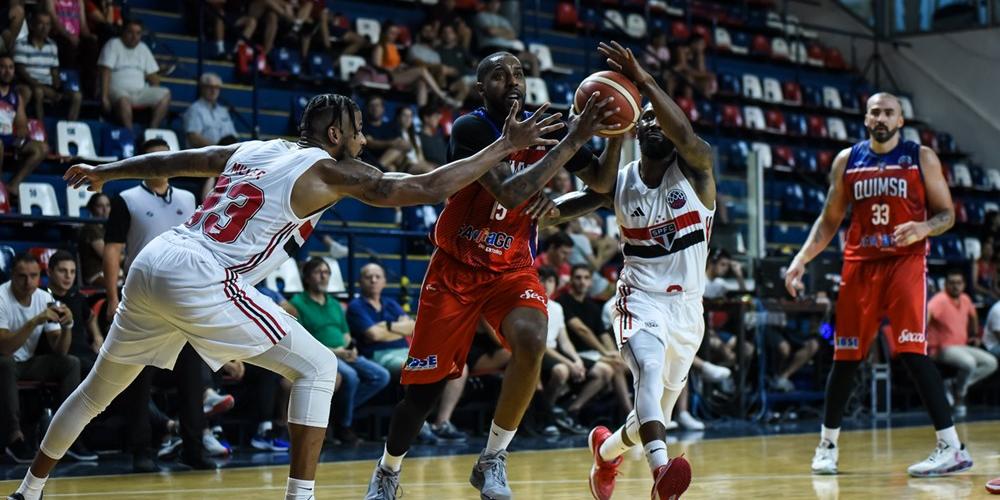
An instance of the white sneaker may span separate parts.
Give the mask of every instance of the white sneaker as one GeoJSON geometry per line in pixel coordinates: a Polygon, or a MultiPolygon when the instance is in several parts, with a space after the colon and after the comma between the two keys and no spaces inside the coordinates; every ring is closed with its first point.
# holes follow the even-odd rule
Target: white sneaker
{"type": "Polygon", "coordinates": [[[210,432],[205,432],[202,437],[203,445],[207,454],[212,457],[217,457],[228,456],[230,453],[230,449],[226,447],[210,432]]]}
{"type": "Polygon", "coordinates": [[[839,448],[826,440],[823,440],[816,449],[812,462],[811,469],[813,474],[828,475],[834,475],[838,473],[839,448]]]}
{"type": "Polygon", "coordinates": [[[704,362],[702,368],[702,374],[709,382],[720,382],[730,378],[732,374],[731,369],[708,362],[704,362]]]}
{"type": "Polygon", "coordinates": [[[705,429],[705,424],[694,417],[688,411],[684,411],[678,414],[677,420],[681,427],[687,430],[700,431],[705,429]]]}
{"type": "Polygon", "coordinates": [[[679,424],[677,420],[671,420],[665,425],[666,430],[675,430],[679,428],[679,424]]]}
{"type": "Polygon", "coordinates": [[[954,417],[960,419],[967,417],[967,408],[964,404],[962,405],[957,405],[953,407],[954,417]]]}
{"type": "Polygon", "coordinates": [[[908,468],[908,473],[914,477],[930,477],[946,475],[961,472],[970,469],[973,465],[973,461],[964,444],[960,449],[955,449],[942,441],[938,441],[935,450],[923,461],[913,465],[908,468]]]}

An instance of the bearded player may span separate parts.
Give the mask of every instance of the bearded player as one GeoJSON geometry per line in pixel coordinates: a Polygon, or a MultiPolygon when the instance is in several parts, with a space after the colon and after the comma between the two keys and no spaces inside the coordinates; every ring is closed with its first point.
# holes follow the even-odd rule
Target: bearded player
{"type": "Polygon", "coordinates": [[[865,125],[870,138],[840,152],[834,160],[830,177],[830,187],[825,205],[801,251],[792,260],[784,280],[790,295],[797,296],[806,264],[822,251],[836,234],[850,206],[851,218],[846,238],[841,282],[836,311],[834,363],[827,382],[825,414],[819,443],[812,462],[814,474],[838,474],[838,439],[845,406],[853,389],[854,375],[886,318],[893,332],[887,339],[891,352],[905,364],[936,429],[937,446],[927,459],[907,468],[913,477],[939,476],[968,470],[973,464],[970,454],[959,440],[939,372],[927,355],[926,322],[926,271],[927,237],[943,234],[954,224],[953,205],[939,159],[931,149],[899,138],[903,120],[899,99],[888,93],[877,93],[866,102],[865,125]]]}
{"type": "Polygon", "coordinates": [[[592,186],[587,191],[567,194],[557,200],[558,217],[544,219],[544,223],[559,223],[602,207],[613,208],[620,227],[624,265],[619,278],[612,323],[618,347],[634,378],[635,408],[627,417],[626,424],[613,433],[601,425],[590,432],[589,443],[595,460],[590,475],[590,488],[595,500],[611,499],[622,453],[641,442],[654,480],[652,499],[676,498],[688,488],[691,475],[690,464],[682,457],[668,459],[666,444],[666,422],[684,387],[688,372],[704,335],[703,297],[709,238],[716,200],[711,146],[696,135],[683,112],[640,66],[631,51],[614,42],[610,45],[601,44],[599,51],[608,58],[608,65],[632,79],[650,103],[642,111],[637,128],[641,157],[618,171],[617,179],[609,186],[592,186]],[[606,188],[611,194],[601,195],[595,189],[606,188]]]}
{"type": "MultiPolygon", "coordinates": [[[[585,145],[596,132],[616,128],[601,123],[619,110],[607,99],[593,93],[580,115],[570,119],[565,136],[554,148],[534,147],[517,151],[485,175],[450,198],[437,223],[432,237],[437,247],[423,282],[409,357],[400,378],[407,392],[394,411],[383,456],[375,467],[365,499],[375,500],[396,499],[402,459],[450,378],[460,377],[480,316],[487,320],[512,352],[486,446],[473,468],[470,481],[483,499],[506,500],[513,497],[506,478],[507,448],[535,391],[544,354],[547,327],[546,294],[532,266],[537,246],[536,216],[551,209],[551,201],[537,193],[564,166],[587,183],[601,183],[603,177],[614,176],[618,161],[617,147],[609,147],[599,160],[585,145]]],[[[508,110],[523,103],[526,85],[523,68],[517,57],[503,51],[486,57],[478,66],[476,88],[486,105],[455,121],[449,146],[449,160],[471,156],[495,140],[508,110]]]]}

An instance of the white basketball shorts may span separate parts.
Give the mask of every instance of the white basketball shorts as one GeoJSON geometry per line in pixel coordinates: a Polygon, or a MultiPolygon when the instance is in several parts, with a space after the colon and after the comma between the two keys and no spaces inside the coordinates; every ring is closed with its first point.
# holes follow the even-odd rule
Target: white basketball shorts
{"type": "MultiPolygon", "coordinates": [[[[660,340],[665,347],[664,384],[667,389],[676,390],[682,388],[693,360],[702,342],[705,328],[702,295],[695,293],[660,293],[638,290],[619,282],[612,312],[612,326],[616,341],[620,350],[625,346],[630,338],[643,331],[648,332],[660,340]]],[[[636,352],[636,356],[642,356],[643,352],[636,352]]]]}
{"type": "Polygon", "coordinates": [[[122,363],[148,365],[171,369],[184,344],[189,341],[214,372],[228,361],[250,358],[268,350],[288,334],[309,335],[294,318],[285,312],[270,299],[221,265],[206,249],[195,241],[168,230],[150,242],[134,260],[128,273],[119,306],[109,333],[102,347],[102,354],[111,360],[122,363]]]}

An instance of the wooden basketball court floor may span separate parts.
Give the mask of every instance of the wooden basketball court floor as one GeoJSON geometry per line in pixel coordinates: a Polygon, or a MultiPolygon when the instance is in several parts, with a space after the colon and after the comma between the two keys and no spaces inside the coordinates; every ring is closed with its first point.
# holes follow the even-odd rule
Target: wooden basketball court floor
{"type": "MultiPolygon", "coordinates": [[[[920,479],[908,478],[905,467],[926,457],[933,447],[933,433],[929,426],[852,431],[841,433],[840,476],[811,476],[809,467],[817,434],[777,435],[705,440],[668,446],[671,457],[683,452],[692,464],[694,479],[684,499],[763,498],[836,500],[841,499],[953,499],[989,497],[982,487],[987,480],[1000,474],[1000,421],[959,424],[959,433],[970,448],[976,464],[972,471],[947,478],[920,479]]],[[[193,472],[57,478],[50,480],[44,498],[177,499],[275,500],[283,498],[287,466],[222,469],[216,472],[193,472]]],[[[512,452],[509,461],[510,480],[516,499],[590,499],[587,478],[591,460],[587,449],[571,449],[512,452]]],[[[404,464],[402,498],[408,500],[478,499],[478,494],[467,482],[474,455],[406,459],[404,464]]],[[[362,499],[375,457],[371,460],[321,463],[317,480],[318,499],[362,499]]],[[[648,499],[651,481],[644,458],[635,453],[623,463],[614,499],[648,499]]],[[[0,492],[7,493],[17,486],[17,481],[2,481],[0,492]]]]}

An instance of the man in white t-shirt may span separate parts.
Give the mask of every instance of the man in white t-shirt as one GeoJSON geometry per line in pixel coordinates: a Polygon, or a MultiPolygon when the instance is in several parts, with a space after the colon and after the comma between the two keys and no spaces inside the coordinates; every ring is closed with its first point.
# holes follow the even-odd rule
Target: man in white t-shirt
{"type": "MultiPolygon", "coordinates": [[[[15,258],[12,264],[11,281],[0,285],[0,430],[6,456],[18,463],[30,463],[35,450],[28,445],[20,428],[17,382],[21,380],[49,381],[58,383],[60,401],[70,394],[80,383],[80,361],[68,353],[71,344],[73,319],[72,314],[65,305],[55,302],[51,294],[39,288],[41,266],[34,256],[25,254],[15,258]],[[50,353],[36,355],[44,331],[50,353]]],[[[79,460],[96,460],[96,456],[77,443],[67,453],[79,460]]]]}
{"type": "Polygon", "coordinates": [[[106,113],[111,113],[120,120],[124,126],[131,129],[133,124],[132,109],[153,108],[150,128],[158,128],[168,111],[171,97],[169,89],[159,86],[158,65],[149,47],[141,41],[143,26],[140,20],[132,19],[124,27],[120,37],[110,39],[102,49],[98,62],[101,75],[101,91],[102,107],[106,113]]]}
{"type": "Polygon", "coordinates": [[[1000,301],[997,301],[989,310],[984,328],[983,339],[983,347],[995,356],[1000,357],[1000,301]]]}

